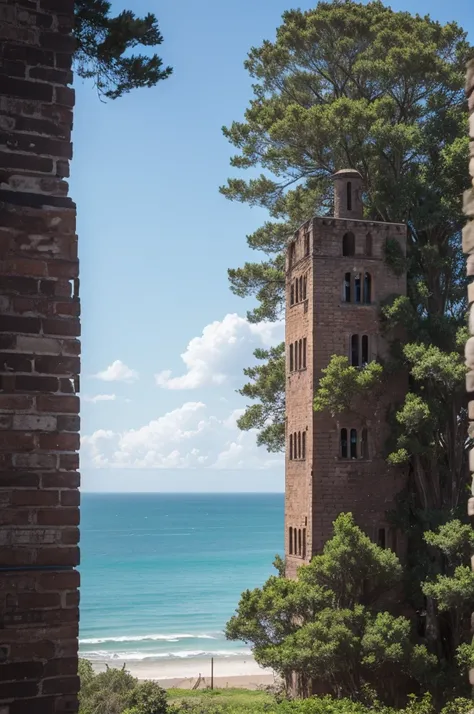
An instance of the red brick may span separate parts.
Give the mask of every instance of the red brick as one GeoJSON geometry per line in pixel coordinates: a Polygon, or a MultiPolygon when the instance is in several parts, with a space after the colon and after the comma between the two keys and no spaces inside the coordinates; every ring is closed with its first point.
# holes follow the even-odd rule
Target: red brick
{"type": "Polygon", "coordinates": [[[60,594],[56,592],[42,593],[34,592],[36,593],[20,593],[17,597],[17,607],[23,610],[55,609],[60,608],[61,605],[60,594]]]}
{"type": "MultiPolygon", "coordinates": [[[[39,285],[36,279],[27,277],[11,275],[4,276],[0,276],[0,291],[4,294],[37,295],[39,285]]],[[[8,269],[9,265],[4,267],[8,269]]]]}
{"type": "Polygon", "coordinates": [[[9,714],[58,714],[57,703],[57,697],[36,697],[33,699],[26,699],[14,701],[13,703],[9,704],[9,714]]]}
{"type": "MultiPolygon", "coordinates": [[[[39,509],[36,515],[37,524],[45,526],[56,526],[79,525],[79,509],[75,508],[58,508],[54,509],[39,509]]],[[[0,518],[1,516],[1,510],[0,512],[0,518]]]]}
{"type": "Polygon", "coordinates": [[[75,337],[80,335],[80,324],[78,320],[74,319],[44,319],[42,322],[44,334],[51,335],[55,335],[69,337],[75,337]]]}
{"type": "Polygon", "coordinates": [[[62,105],[66,107],[74,107],[75,101],[75,93],[72,88],[60,87],[55,86],[55,92],[54,96],[56,104],[62,105]]]}
{"type": "Polygon", "coordinates": [[[0,510],[0,525],[9,525],[24,526],[29,524],[29,515],[28,511],[21,511],[16,508],[14,510],[3,507],[0,510]]]}
{"type": "Polygon", "coordinates": [[[76,396],[50,395],[42,394],[37,397],[37,406],[39,411],[54,413],[70,413],[77,414],[79,411],[79,398],[76,396]]]}
{"type": "Polygon", "coordinates": [[[24,355],[20,355],[13,353],[0,352],[0,369],[3,370],[19,372],[31,372],[32,368],[33,360],[24,355]]]}
{"type": "Polygon", "coordinates": [[[39,373],[60,375],[63,374],[67,375],[78,374],[80,370],[80,359],[73,357],[60,357],[45,356],[35,358],[35,371],[39,373]]]}
{"type": "Polygon", "coordinates": [[[36,444],[35,435],[30,433],[11,431],[0,431],[0,449],[12,451],[23,450],[30,451],[36,448],[36,444]]]}
{"type": "Polygon", "coordinates": [[[47,679],[43,681],[42,688],[43,694],[60,694],[77,693],[79,690],[80,681],[78,676],[71,676],[67,677],[63,677],[51,679],[47,679]]]}
{"type": "Polygon", "coordinates": [[[68,454],[60,454],[59,459],[59,466],[60,470],[79,470],[79,453],[70,453],[68,454]]]}
{"type": "MultiPolygon", "coordinates": [[[[43,450],[64,451],[76,451],[79,449],[80,443],[79,435],[75,433],[41,433],[38,435],[39,441],[39,448],[43,450]]],[[[1,432],[0,434],[0,440],[1,438],[1,432]]]]}
{"type": "Polygon", "coordinates": [[[38,678],[42,676],[44,668],[43,664],[39,662],[26,661],[21,663],[14,663],[0,664],[0,682],[4,682],[29,680],[38,678]]]}
{"type": "Polygon", "coordinates": [[[53,677],[67,675],[77,675],[78,665],[78,657],[71,657],[69,658],[53,659],[46,664],[44,668],[44,677],[53,677]]]}
{"type": "MultiPolygon", "coordinates": [[[[56,566],[78,566],[80,562],[79,551],[79,547],[62,546],[64,547],[51,547],[39,549],[37,550],[35,562],[39,565],[56,566]]],[[[62,610],[61,613],[61,619],[66,617],[65,613],[70,612],[62,610]]],[[[72,615],[70,619],[74,620],[74,615],[72,615]]]]}
{"type": "Polygon", "coordinates": [[[0,471],[0,488],[39,488],[40,482],[40,477],[38,473],[9,472],[0,471]]]}
{"type": "Polygon", "coordinates": [[[54,642],[45,640],[40,642],[30,642],[26,644],[15,644],[11,646],[10,655],[12,661],[21,661],[26,660],[29,658],[45,660],[49,660],[54,657],[55,649],[54,642]]]}
{"type": "Polygon", "coordinates": [[[0,394],[0,411],[12,411],[16,412],[21,411],[28,411],[32,409],[33,405],[33,398],[27,395],[18,395],[0,394]]]}
{"type": "MultiPolygon", "coordinates": [[[[16,257],[6,262],[4,268],[10,274],[24,276],[42,277],[47,275],[47,266],[46,262],[38,259],[18,258],[16,257]]],[[[38,282],[34,280],[34,293],[38,293],[38,282]]],[[[19,291],[23,295],[25,290],[19,291]]],[[[18,283],[14,284],[18,287],[18,283]]]]}
{"type": "Polygon", "coordinates": [[[0,315],[0,332],[11,332],[31,334],[39,334],[41,327],[41,321],[37,318],[0,315]]]}
{"type": "Polygon", "coordinates": [[[57,392],[59,388],[59,380],[55,377],[25,376],[21,375],[17,375],[15,381],[15,386],[18,391],[53,392],[57,392]]]}
{"type": "MultiPolygon", "coordinates": [[[[41,475],[41,484],[43,489],[54,488],[62,489],[66,488],[70,489],[79,488],[80,484],[80,475],[76,472],[68,472],[70,473],[60,472],[62,473],[46,474],[41,475]]],[[[58,419],[58,425],[59,423],[59,418],[58,419]]]]}
{"type": "Polygon", "coordinates": [[[37,172],[47,174],[52,174],[54,167],[53,160],[49,158],[31,155],[17,154],[10,152],[6,152],[0,151],[0,168],[7,167],[10,169],[24,170],[30,172],[37,172]]]}
{"type": "Polygon", "coordinates": [[[50,277],[61,278],[77,278],[79,271],[79,267],[77,261],[66,261],[57,260],[51,261],[48,265],[48,274],[50,277]]]}
{"type": "Polygon", "coordinates": [[[80,495],[79,491],[75,489],[69,490],[61,490],[60,497],[61,505],[66,506],[80,506],[80,495]]]}
{"type": "Polygon", "coordinates": [[[80,575],[78,571],[61,571],[59,572],[43,573],[38,575],[38,581],[39,587],[43,589],[43,590],[64,591],[74,590],[80,586],[80,575]]]}
{"type": "Polygon", "coordinates": [[[28,490],[17,490],[12,492],[11,500],[13,505],[24,506],[37,506],[41,507],[58,505],[59,501],[59,492],[52,490],[45,491],[43,490],[28,490]]]}
{"type": "Polygon", "coordinates": [[[80,417],[75,415],[73,416],[59,416],[57,419],[58,431],[63,432],[61,431],[70,432],[75,432],[80,431],[80,417]]]}
{"type": "MultiPolygon", "coordinates": [[[[0,682],[0,699],[22,699],[36,696],[38,692],[38,683],[34,682],[28,682],[19,681],[15,682],[5,683],[0,682]]],[[[29,711],[36,713],[36,709],[34,709],[29,711]]]]}
{"type": "Polygon", "coordinates": [[[77,590],[75,591],[66,593],[66,607],[79,607],[80,601],[80,592],[81,591],[77,590]]]}
{"type": "Polygon", "coordinates": [[[0,94],[21,97],[31,100],[33,99],[47,102],[51,102],[53,98],[53,88],[51,85],[2,76],[0,76],[0,94]]]}

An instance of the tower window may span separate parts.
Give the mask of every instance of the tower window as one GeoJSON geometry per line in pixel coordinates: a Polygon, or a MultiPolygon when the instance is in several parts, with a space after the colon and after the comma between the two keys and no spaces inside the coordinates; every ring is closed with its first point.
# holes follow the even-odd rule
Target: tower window
{"type": "Polygon", "coordinates": [[[378,546],[384,549],[386,548],[386,532],[385,528],[380,528],[378,531],[378,546]]]}
{"type": "Polygon", "coordinates": [[[302,557],[305,558],[306,558],[306,528],[304,528],[303,531],[303,546],[302,557]]]}
{"type": "Polygon", "coordinates": [[[295,296],[294,285],[292,282],[290,290],[290,305],[294,305],[295,301],[295,296]]]}
{"type": "Polygon", "coordinates": [[[302,339],[300,339],[298,344],[299,354],[299,369],[301,369],[303,364],[303,343],[302,339]]]}
{"type": "Polygon", "coordinates": [[[350,458],[352,459],[356,459],[357,457],[357,430],[355,429],[351,429],[350,432],[350,458]]]}
{"type": "Polygon", "coordinates": [[[291,527],[289,527],[289,554],[292,555],[293,553],[293,528],[291,527]]]}
{"type": "Polygon", "coordinates": [[[347,184],[346,188],[347,192],[347,210],[350,211],[352,210],[352,182],[348,181],[347,184]]]}
{"type": "Polygon", "coordinates": [[[302,553],[302,534],[301,529],[298,529],[298,555],[301,555],[302,553]]]}
{"type": "Polygon", "coordinates": [[[370,257],[372,256],[373,246],[373,242],[372,235],[370,232],[366,235],[366,239],[365,252],[366,256],[370,257]]]}
{"type": "Polygon", "coordinates": [[[348,458],[348,439],[347,430],[348,429],[344,428],[340,430],[340,449],[341,457],[345,459],[348,458]]]}
{"type": "Polygon", "coordinates": [[[343,256],[351,256],[355,255],[355,235],[351,232],[347,232],[349,233],[344,234],[342,242],[343,256]]]}
{"type": "Polygon", "coordinates": [[[299,283],[298,279],[296,279],[295,284],[295,300],[297,304],[299,301],[299,283]]]}
{"type": "Polygon", "coordinates": [[[294,543],[294,553],[296,556],[297,552],[297,529],[295,528],[293,529],[294,543]]]}
{"type": "Polygon", "coordinates": [[[363,428],[361,434],[361,454],[360,454],[362,459],[367,459],[369,458],[368,451],[368,433],[366,428],[363,428]]]}
{"type": "Polygon", "coordinates": [[[303,279],[302,275],[299,279],[299,290],[300,300],[302,300],[304,299],[303,294],[303,279]]]}
{"type": "Polygon", "coordinates": [[[371,302],[372,282],[370,273],[366,272],[364,276],[364,285],[363,302],[366,304],[370,304],[371,302]]]}
{"type": "Polygon", "coordinates": [[[293,344],[290,344],[289,348],[290,362],[290,372],[294,371],[294,348],[293,344]]]}
{"type": "Polygon", "coordinates": [[[359,335],[352,335],[351,340],[351,365],[356,367],[360,367],[359,354],[359,335]]]}
{"type": "Polygon", "coordinates": [[[306,233],[304,237],[305,256],[309,256],[310,252],[310,238],[308,233],[306,233]]]}
{"type": "Polygon", "coordinates": [[[304,430],[302,433],[302,459],[305,460],[306,458],[306,433],[304,430]]]}
{"type": "Polygon", "coordinates": [[[293,265],[295,261],[296,253],[296,249],[295,242],[290,243],[289,252],[289,267],[291,268],[293,265]]]}
{"type": "Polygon", "coordinates": [[[307,344],[307,338],[303,338],[303,369],[306,369],[306,362],[307,344]]]}
{"type": "Polygon", "coordinates": [[[344,301],[350,303],[351,301],[351,274],[352,273],[349,272],[345,273],[344,282],[344,301]]]}
{"type": "Polygon", "coordinates": [[[305,276],[303,282],[303,299],[306,300],[307,298],[307,276],[305,276]]]}
{"type": "Polygon", "coordinates": [[[363,335],[361,341],[361,360],[362,366],[365,366],[369,361],[369,339],[367,335],[363,335]]]}
{"type": "Polygon", "coordinates": [[[355,293],[354,300],[357,304],[361,303],[361,274],[359,273],[355,275],[354,283],[355,289],[355,293]]]}
{"type": "Polygon", "coordinates": [[[301,436],[301,432],[298,432],[298,459],[301,459],[302,449],[302,443],[301,436]]]}
{"type": "Polygon", "coordinates": [[[293,460],[293,434],[290,434],[289,437],[289,459],[292,460],[293,460]]]}

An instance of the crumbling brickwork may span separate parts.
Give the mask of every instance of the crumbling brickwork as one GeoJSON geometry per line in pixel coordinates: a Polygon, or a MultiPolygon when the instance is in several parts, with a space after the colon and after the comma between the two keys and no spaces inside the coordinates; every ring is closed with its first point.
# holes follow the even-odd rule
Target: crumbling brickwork
{"type": "Polygon", "coordinates": [[[389,433],[386,410],[404,400],[407,379],[402,375],[393,376],[378,390],[352,406],[351,411],[332,418],[328,413],[314,413],[313,399],[324,369],[333,355],[345,355],[354,366],[360,367],[366,362],[386,356],[388,347],[380,325],[380,303],[389,297],[406,294],[406,274],[396,275],[384,260],[387,241],[395,241],[406,252],[406,229],[405,225],[364,221],[362,211],[360,174],[351,170],[339,172],[335,177],[336,217],[313,218],[299,229],[288,246],[286,273],[287,277],[286,298],[286,470],[285,546],[288,577],[294,577],[299,566],[321,550],[332,532],[332,525],[339,512],[352,512],[358,524],[380,545],[402,550],[404,540],[390,528],[386,515],[404,484],[404,474],[398,469],[388,467],[385,457],[386,440],[389,433]]]}
{"type": "MultiPolygon", "coordinates": [[[[467,275],[471,281],[468,287],[468,300],[470,313],[469,320],[469,333],[474,336],[474,312],[473,308],[474,298],[474,283],[472,279],[474,275],[474,138],[474,59],[467,66],[466,83],[466,92],[468,100],[469,116],[469,148],[469,172],[471,180],[471,188],[466,191],[463,198],[463,208],[468,221],[463,230],[463,251],[467,256],[467,275]]],[[[474,438],[474,337],[470,337],[466,345],[466,365],[469,371],[466,376],[466,385],[469,403],[469,437],[474,438]]],[[[468,515],[474,518],[474,450],[471,449],[469,463],[472,481],[471,494],[468,503],[468,515]]],[[[474,668],[469,673],[470,682],[474,687],[474,668]]],[[[474,571],[474,555],[473,553],[471,564],[474,571]]],[[[473,632],[474,636],[474,612],[472,618],[473,632]]]]}
{"type": "Polygon", "coordinates": [[[74,45],[73,32],[74,0],[0,0],[0,714],[48,714],[77,711],[77,663],[79,559],[79,456],[79,314],[77,246],[75,205],[68,196],[69,161],[72,155],[71,134],[74,97],[71,68],[74,45]]]}

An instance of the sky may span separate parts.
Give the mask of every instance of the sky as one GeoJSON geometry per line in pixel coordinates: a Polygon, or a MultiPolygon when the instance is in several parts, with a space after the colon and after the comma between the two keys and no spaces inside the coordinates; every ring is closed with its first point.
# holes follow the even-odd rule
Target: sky
{"type": "MultiPolygon", "coordinates": [[[[228,164],[234,152],[220,128],[242,118],[251,96],[251,80],[243,66],[249,48],[273,39],[283,11],[296,7],[310,10],[316,2],[283,0],[131,0],[113,3],[113,11],[132,8],[137,14],[156,13],[164,39],[158,53],[174,70],[172,77],[151,89],[136,90],[117,101],[100,102],[92,85],[77,79],[70,192],[77,205],[81,268],[82,340],[81,414],[82,418],[81,470],[83,491],[148,491],[189,492],[284,491],[284,462],[282,456],[257,447],[255,432],[240,432],[235,423],[248,402],[235,391],[244,383],[243,368],[252,363],[253,349],[279,343],[283,336],[283,325],[250,325],[244,316],[253,303],[231,294],[226,270],[257,258],[244,239],[267,219],[265,211],[228,201],[217,190],[229,177],[241,175],[228,164]]],[[[468,0],[393,0],[391,7],[462,24],[474,43],[474,16],[468,0]]]]}

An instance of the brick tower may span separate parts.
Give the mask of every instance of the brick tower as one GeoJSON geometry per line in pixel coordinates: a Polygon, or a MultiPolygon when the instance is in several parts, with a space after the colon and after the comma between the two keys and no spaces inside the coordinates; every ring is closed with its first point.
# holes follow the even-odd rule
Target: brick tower
{"type": "Polygon", "coordinates": [[[286,263],[286,387],[285,546],[288,577],[295,577],[298,567],[320,551],[332,533],[332,523],[340,512],[352,512],[358,525],[378,544],[399,551],[401,539],[389,526],[386,515],[404,484],[404,478],[400,470],[388,467],[385,458],[385,443],[389,433],[387,418],[389,408],[402,401],[406,387],[404,376],[393,376],[377,394],[371,394],[347,411],[332,418],[329,413],[314,413],[313,400],[323,370],[334,354],[347,356],[351,364],[359,367],[375,359],[383,360],[389,347],[382,334],[379,317],[380,303],[390,296],[406,294],[406,274],[396,276],[386,263],[384,250],[387,240],[395,239],[406,252],[406,227],[402,224],[364,221],[363,217],[362,194],[362,178],[356,170],[343,170],[334,175],[335,217],[314,217],[302,226],[289,242],[286,263]]]}

